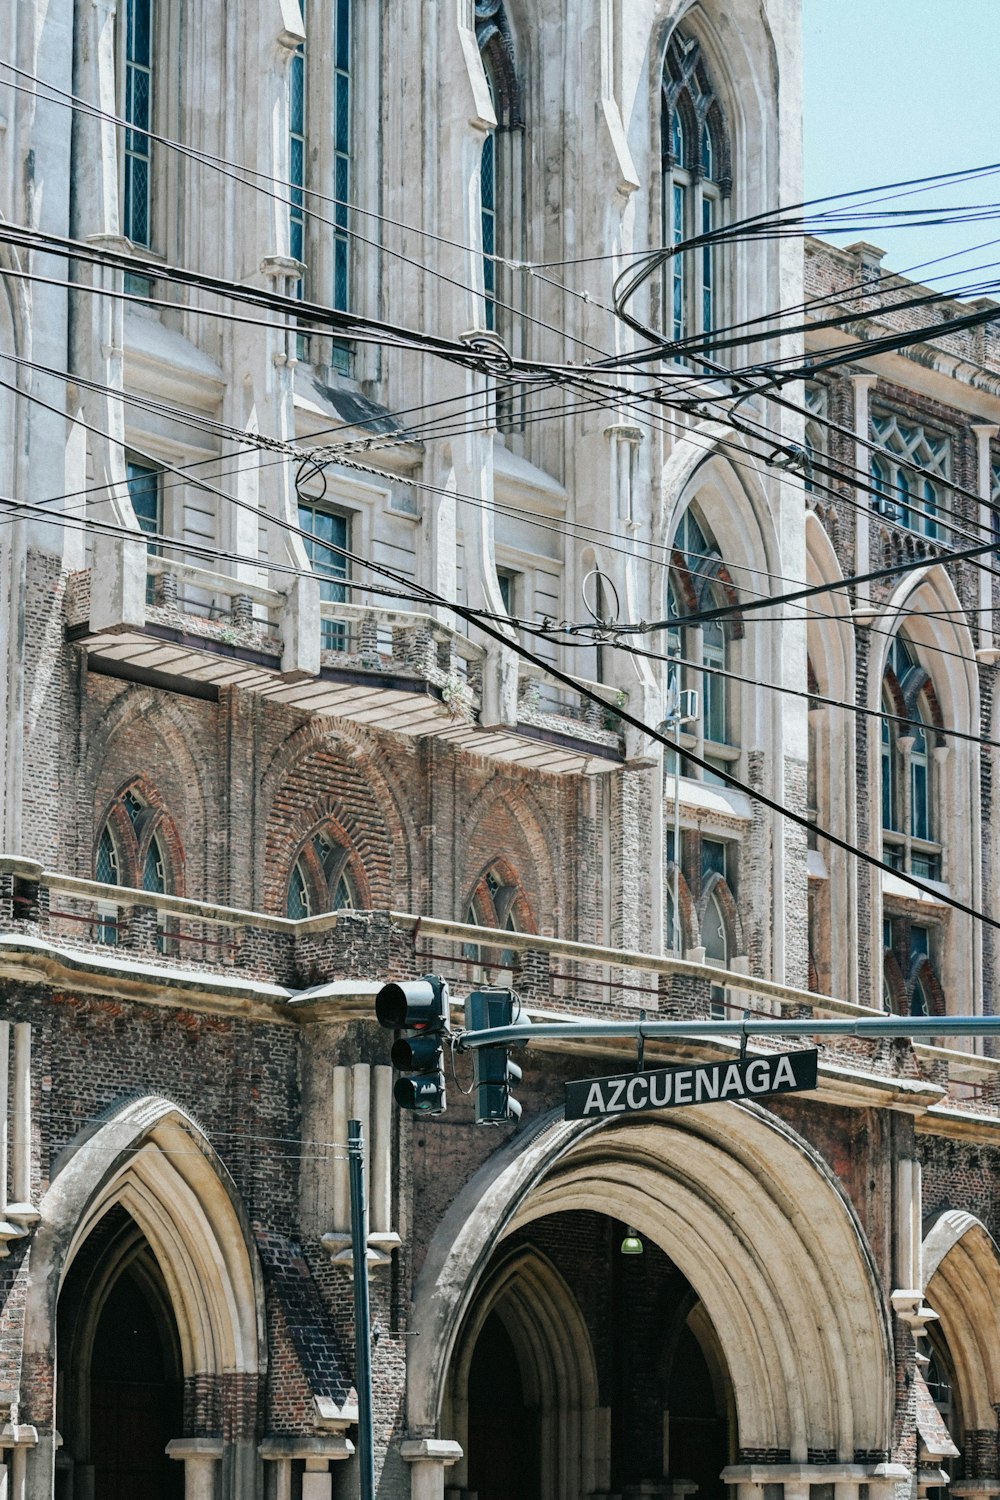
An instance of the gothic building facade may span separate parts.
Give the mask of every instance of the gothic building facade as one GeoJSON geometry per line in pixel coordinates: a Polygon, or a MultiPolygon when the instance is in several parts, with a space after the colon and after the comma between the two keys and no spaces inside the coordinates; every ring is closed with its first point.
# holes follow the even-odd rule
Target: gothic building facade
{"type": "MultiPolygon", "coordinates": [[[[919,286],[886,273],[875,250],[736,229],[801,198],[801,69],[798,0],[305,0],[2,1],[0,83],[0,602],[4,655],[0,800],[0,1495],[17,1500],[342,1500],[359,1492],[346,1126],[366,1131],[377,1491],[382,1500],[680,1500],[880,1500],[1000,1489],[1000,1064],[988,1046],[826,1039],[813,1094],[567,1121],[563,1084],[636,1067],[630,1043],[539,1040],[524,1053],[520,1124],[475,1126],[468,1057],[455,1056],[442,1116],[400,1112],[373,997],[386,979],[441,973],[457,999],[480,982],[512,986],[532,1020],[927,1015],[992,1013],[1000,849],[993,834],[1000,568],[989,549],[1000,504],[1000,335],[995,322],[905,342],[927,320],[919,286]],[[624,321],[611,305],[616,276],[642,266],[624,321]],[[799,606],[780,599],[806,582],[824,590],[799,606]]],[[[739,1055],[737,1034],[645,1044],[645,1065],[739,1055]]]]}

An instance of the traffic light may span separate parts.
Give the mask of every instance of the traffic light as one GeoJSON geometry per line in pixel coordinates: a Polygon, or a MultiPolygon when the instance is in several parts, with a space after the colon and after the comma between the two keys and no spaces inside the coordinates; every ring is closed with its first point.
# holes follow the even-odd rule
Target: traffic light
{"type": "Polygon", "coordinates": [[[392,1066],[404,1075],[394,1083],[394,1097],[401,1108],[423,1113],[443,1113],[446,1108],[444,1058],[444,1043],[450,1032],[450,1005],[447,983],[438,976],[428,975],[418,980],[383,985],[376,997],[376,1015],[381,1026],[406,1033],[394,1041],[391,1051],[392,1066]]]}
{"type": "MultiPolygon", "coordinates": [[[[476,1123],[499,1123],[506,1120],[520,1118],[522,1111],[520,1103],[512,1096],[511,1086],[522,1079],[522,1069],[510,1060],[508,1045],[480,1046],[473,1050],[476,1123]]],[[[486,989],[471,991],[466,1002],[466,1028],[471,1031],[482,1031],[512,1024],[521,1005],[510,989],[486,989]]]]}

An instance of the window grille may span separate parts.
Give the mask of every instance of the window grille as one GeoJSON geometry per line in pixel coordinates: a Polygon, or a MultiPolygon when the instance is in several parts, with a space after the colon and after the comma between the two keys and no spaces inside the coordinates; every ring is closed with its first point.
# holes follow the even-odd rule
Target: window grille
{"type": "Polygon", "coordinates": [[[940,538],[944,507],[944,486],[950,474],[950,443],[948,438],[928,432],[924,427],[901,421],[893,414],[873,412],[871,420],[872,434],[881,451],[870,456],[870,473],[873,490],[872,509],[895,524],[933,539],[940,538]],[[930,474],[917,473],[914,466],[918,466],[930,474]]]}

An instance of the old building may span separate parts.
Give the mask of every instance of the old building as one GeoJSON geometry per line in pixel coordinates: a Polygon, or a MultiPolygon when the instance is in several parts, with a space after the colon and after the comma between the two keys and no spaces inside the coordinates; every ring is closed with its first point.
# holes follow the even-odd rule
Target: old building
{"type": "MultiPolygon", "coordinates": [[[[815,1094],[566,1121],[563,1084],[634,1067],[631,1044],[540,1041],[524,1052],[521,1125],[477,1129],[461,1053],[438,1118],[400,1113],[373,996],[386,978],[443,973],[457,998],[480,979],[512,984],[533,1019],[991,1013],[999,851],[992,833],[999,570],[991,552],[955,564],[941,553],[993,542],[1000,499],[1000,335],[988,321],[907,344],[903,335],[953,313],[881,267],[881,251],[747,233],[682,248],[637,287],[630,311],[672,343],[672,356],[626,368],[651,345],[611,309],[613,278],[650,248],[711,234],[801,199],[799,9],[796,0],[456,0],[452,3],[5,0],[0,85],[0,559],[4,772],[0,790],[0,1496],[66,1500],[338,1500],[358,1493],[346,1122],[366,1128],[378,1492],[382,1500],[568,1500],[737,1494],[746,1500],[867,1500],[1000,1489],[1000,1065],[984,1046],[826,1041],[815,1094]],[[872,866],[781,814],[784,807],[892,867],[872,866]],[[766,602],[805,581],[829,587],[805,608],[766,602]],[[805,340],[776,321],[805,302],[812,325],[805,340]],[[763,377],[781,361],[806,379],[780,386],[763,377]],[[687,760],[650,733],[669,720],[687,760]],[[652,627],[623,650],[613,626],[652,627]],[[525,363],[496,377],[498,349],[525,363]],[[601,624],[572,636],[542,623],[601,624]]],[[[737,1055],[737,1036],[646,1044],[646,1064],[737,1055]]]]}

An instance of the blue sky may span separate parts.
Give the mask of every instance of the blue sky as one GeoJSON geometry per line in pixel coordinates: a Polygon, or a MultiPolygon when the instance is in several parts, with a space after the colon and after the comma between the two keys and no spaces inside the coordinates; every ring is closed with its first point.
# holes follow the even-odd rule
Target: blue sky
{"type": "MultiPolygon", "coordinates": [[[[805,194],[808,198],[1000,161],[1000,0],[803,0],[805,71],[805,194]]],[[[886,249],[885,266],[953,290],[962,280],[945,273],[1000,260],[1000,216],[995,221],[924,229],[866,228],[847,235],[847,241],[864,238],[886,249]],[[956,251],[969,252],[947,263],[912,271],[918,264],[956,251]],[[998,243],[971,252],[970,247],[995,239],[998,243]]],[[[968,184],[950,186],[889,204],[944,207],[959,203],[1000,202],[1000,172],[968,184]]],[[[1000,263],[969,277],[970,281],[1000,276],[1000,263]]]]}

